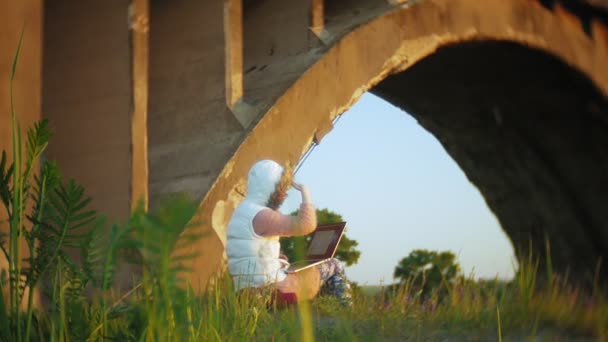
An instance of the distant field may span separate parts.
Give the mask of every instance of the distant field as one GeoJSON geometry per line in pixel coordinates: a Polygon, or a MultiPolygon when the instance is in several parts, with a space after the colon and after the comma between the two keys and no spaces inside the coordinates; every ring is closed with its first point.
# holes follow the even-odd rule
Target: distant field
{"type": "Polygon", "coordinates": [[[370,296],[380,294],[384,286],[380,285],[365,285],[363,286],[359,286],[359,288],[362,294],[368,295],[370,296]]]}

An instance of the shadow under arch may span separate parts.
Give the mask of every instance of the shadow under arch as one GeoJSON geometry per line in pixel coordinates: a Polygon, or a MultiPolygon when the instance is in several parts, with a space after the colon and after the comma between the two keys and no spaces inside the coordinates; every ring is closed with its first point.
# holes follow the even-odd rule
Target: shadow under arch
{"type": "MultiPolygon", "coordinates": [[[[532,1],[453,0],[421,2],[407,8],[396,9],[357,28],[339,40],[283,93],[249,131],[202,201],[199,211],[201,222],[207,222],[215,233],[220,247],[212,246],[206,250],[222,250],[226,224],[245,190],[247,170],[257,160],[267,158],[295,164],[315,139],[320,140],[331,128],[331,122],[353,104],[364,93],[375,86],[374,92],[406,108],[398,89],[400,80],[389,75],[408,75],[417,64],[436,55],[449,61],[452,51],[464,53],[461,60],[488,61],[493,57],[501,57],[503,47],[487,55],[484,47],[491,49],[501,44],[495,42],[511,42],[524,61],[528,59],[539,62],[539,54],[554,56],[554,61],[570,74],[574,69],[587,80],[565,85],[573,89],[572,96],[584,96],[578,100],[592,99],[593,104],[579,115],[595,119],[588,128],[597,126],[599,143],[606,142],[606,95],[608,91],[608,35],[605,27],[597,23],[592,24],[592,35],[587,35],[577,22],[560,11],[551,11],[532,1]],[[467,49],[465,45],[478,47],[467,49]]],[[[577,267],[573,276],[582,280],[594,271],[597,258],[606,256],[608,243],[605,215],[594,208],[594,234],[584,237],[585,242],[567,250],[554,266],[564,270],[571,263],[577,267]]],[[[497,216],[514,243],[516,249],[525,250],[530,238],[535,250],[544,244],[545,235],[531,235],[515,223],[524,203],[513,200],[497,216]]],[[[605,169],[608,158],[599,145],[593,145],[595,154],[585,161],[598,166],[598,179],[586,173],[580,177],[588,181],[586,187],[593,196],[585,200],[607,200],[600,192],[607,184],[600,171],[605,169]]],[[[192,261],[191,269],[197,269],[199,279],[207,277],[221,265],[221,256],[206,254],[192,261]]],[[[480,182],[475,173],[475,158],[460,160],[445,138],[438,138],[473,182],[480,182]]],[[[476,184],[495,213],[501,197],[499,192],[485,191],[482,184],[476,184]]],[[[557,97],[539,97],[539,105],[545,104],[551,108],[562,108],[558,101],[568,99],[556,91],[557,97]]],[[[565,84],[556,83],[552,73],[548,71],[530,79],[559,88],[565,84]]],[[[432,109],[432,104],[422,99],[412,103],[412,114],[421,118],[427,105],[432,109]]],[[[545,218],[564,208],[557,204],[542,207],[538,210],[545,218]]],[[[531,183],[527,177],[517,184],[528,190],[540,188],[544,185],[531,183]]],[[[485,83],[472,84],[482,90],[491,88],[499,82],[485,83]]],[[[508,75],[513,65],[495,65],[508,75]]],[[[491,120],[505,116],[491,108],[491,120]]],[[[543,179],[545,170],[539,170],[532,180],[543,179]]],[[[431,85],[422,90],[432,96],[436,92],[431,85]]],[[[482,101],[470,101],[482,105],[486,117],[488,104],[482,101]]],[[[440,112],[431,122],[441,127],[440,112]]],[[[466,104],[468,98],[455,96],[456,101],[466,104]]],[[[581,211],[573,204],[567,204],[570,211],[581,211]]],[[[415,89],[417,80],[410,76],[409,81],[415,89]]],[[[466,142],[472,146],[484,143],[473,140],[466,142]]],[[[433,125],[426,124],[427,129],[435,134],[433,125]]],[[[442,128],[458,132],[458,126],[442,128]]],[[[564,235],[563,242],[569,242],[571,235],[564,235]]],[[[442,100],[429,96],[430,102],[442,100]]],[[[522,94],[529,90],[518,86],[522,94]]],[[[548,191],[546,199],[555,195],[548,191]]],[[[504,180],[499,177],[487,182],[504,180]]],[[[571,150],[580,145],[568,145],[571,150]]],[[[538,199],[527,204],[536,204],[538,199]]]]}

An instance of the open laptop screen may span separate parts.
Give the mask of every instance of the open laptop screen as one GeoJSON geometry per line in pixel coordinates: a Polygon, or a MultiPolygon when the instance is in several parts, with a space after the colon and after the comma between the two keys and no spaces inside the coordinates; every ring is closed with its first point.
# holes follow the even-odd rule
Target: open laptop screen
{"type": "Polygon", "coordinates": [[[308,246],[306,256],[306,260],[317,260],[333,258],[339,242],[343,234],[345,226],[345,222],[339,222],[341,223],[336,223],[320,225],[316,229],[308,246]]]}

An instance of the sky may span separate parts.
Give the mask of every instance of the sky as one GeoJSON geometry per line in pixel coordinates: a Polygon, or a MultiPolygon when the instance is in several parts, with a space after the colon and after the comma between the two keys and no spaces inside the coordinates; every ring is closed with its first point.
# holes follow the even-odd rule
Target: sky
{"type": "MultiPolygon", "coordinates": [[[[477,189],[434,137],[420,126],[413,117],[372,94],[367,93],[337,121],[333,129],[314,149],[295,175],[295,181],[308,185],[314,205],[318,208],[327,208],[342,215],[347,224],[346,236],[358,241],[361,256],[357,264],[346,269],[347,276],[361,285],[389,284],[395,281],[393,274],[397,262],[415,249],[450,250],[455,253],[464,273],[479,278],[511,278],[514,272],[514,255],[512,245],[477,189]]],[[[280,210],[286,214],[298,208],[300,203],[300,193],[292,189],[280,210]]]]}

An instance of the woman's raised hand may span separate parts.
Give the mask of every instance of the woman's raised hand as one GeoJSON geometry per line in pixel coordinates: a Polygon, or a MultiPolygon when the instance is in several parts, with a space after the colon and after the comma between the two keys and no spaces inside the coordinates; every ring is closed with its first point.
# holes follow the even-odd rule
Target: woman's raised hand
{"type": "Polygon", "coordinates": [[[309,203],[311,202],[310,195],[309,191],[307,187],[299,183],[293,182],[292,185],[293,188],[301,192],[302,198],[302,202],[305,203],[309,203]]]}

